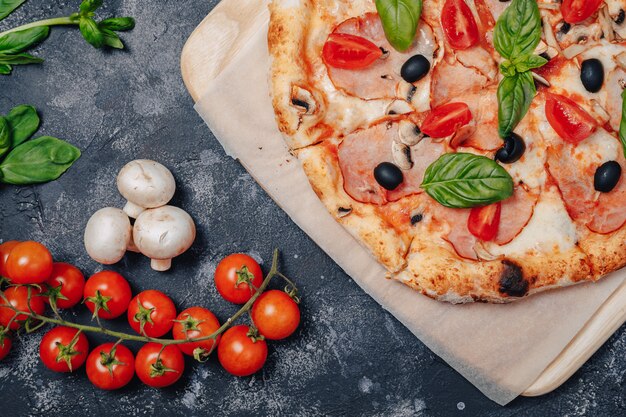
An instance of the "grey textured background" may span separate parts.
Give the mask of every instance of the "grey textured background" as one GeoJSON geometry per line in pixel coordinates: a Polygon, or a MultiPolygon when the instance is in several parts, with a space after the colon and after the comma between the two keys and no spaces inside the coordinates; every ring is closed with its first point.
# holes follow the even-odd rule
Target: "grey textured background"
{"type": "MultiPolygon", "coordinates": [[[[147,260],[132,254],[113,267],[128,277],[134,292],[155,287],[170,294],[180,309],[199,304],[209,307],[224,321],[236,308],[219,299],[211,280],[216,264],[223,256],[236,251],[248,252],[268,263],[273,246],[283,249],[283,270],[298,282],[302,292],[303,323],[296,335],[285,341],[271,344],[268,362],[261,373],[249,378],[233,378],[222,370],[214,357],[206,364],[187,363],[186,375],[174,386],[159,391],[142,386],[137,379],[120,392],[104,392],[92,388],[82,369],[71,375],[53,374],[38,363],[38,345],[42,332],[20,338],[10,356],[0,363],[0,416],[41,415],[270,415],[490,416],[626,416],[626,327],[622,327],[579,372],[554,393],[540,398],[521,398],[504,408],[491,402],[426,348],[397,321],[368,297],[276,206],[236,161],[228,158],[195,111],[179,74],[179,55],[186,38],[217,2],[202,0],[107,1],[99,16],[130,15],[137,19],[136,30],[123,34],[127,51],[102,52],[87,45],[75,29],[54,28],[49,39],[34,51],[47,60],[43,65],[17,68],[11,77],[0,77],[0,113],[6,113],[13,105],[28,103],[37,106],[44,122],[39,133],[65,138],[83,150],[83,158],[58,182],[35,187],[0,186],[0,239],[40,240],[50,247],[56,259],[74,263],[89,275],[102,268],[88,258],[82,246],[82,231],[90,215],[100,207],[124,205],[113,180],[120,167],[136,157],[159,160],[173,170],[179,187],[173,203],[187,209],[197,221],[199,236],[191,251],[175,261],[173,271],[161,274],[150,271],[147,260]]],[[[47,17],[71,14],[80,2],[30,0],[19,11],[0,23],[0,29],[47,17]]],[[[89,321],[84,307],[65,313],[70,320],[89,321]]],[[[113,328],[129,330],[124,320],[109,322],[113,328]]],[[[92,347],[107,339],[89,335],[92,347]]]]}

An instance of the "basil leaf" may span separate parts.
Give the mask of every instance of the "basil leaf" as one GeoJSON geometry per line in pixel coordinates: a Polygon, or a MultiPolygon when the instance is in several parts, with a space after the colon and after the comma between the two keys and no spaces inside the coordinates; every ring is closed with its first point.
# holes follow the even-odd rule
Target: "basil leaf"
{"type": "Polygon", "coordinates": [[[115,18],[111,18],[105,19],[98,24],[101,29],[106,29],[116,31],[125,31],[133,29],[135,25],[135,20],[131,17],[119,17],[115,18]]]}
{"type": "Polygon", "coordinates": [[[536,55],[530,55],[525,57],[521,60],[515,64],[515,67],[518,72],[524,72],[541,67],[548,63],[548,60],[540,56],[536,55]]]}
{"type": "Polygon", "coordinates": [[[85,15],[91,13],[95,12],[98,8],[102,6],[103,2],[102,0],[85,0],[80,4],[79,8],[81,13],[85,15]]]}
{"type": "Polygon", "coordinates": [[[14,65],[27,64],[35,64],[43,62],[44,60],[40,58],[24,53],[10,55],[8,54],[4,54],[0,53],[0,64],[10,64],[14,65]]]}
{"type": "Polygon", "coordinates": [[[8,152],[11,147],[11,133],[9,124],[4,117],[0,116],[0,159],[8,152]]]}
{"type": "Polygon", "coordinates": [[[539,43],[541,39],[541,18],[538,6],[536,0],[513,0],[498,19],[494,32],[494,47],[503,57],[513,61],[520,56],[532,54],[539,43]]]}
{"type": "Polygon", "coordinates": [[[505,76],[500,83],[497,91],[498,105],[498,129],[499,135],[503,138],[507,137],[516,127],[526,114],[536,93],[536,89],[531,72],[527,72],[519,73],[514,76],[505,76]]]}
{"type": "Polygon", "coordinates": [[[622,143],[622,148],[624,151],[624,157],[626,157],[626,89],[622,93],[622,120],[619,126],[619,138],[622,143]]]}
{"type": "Polygon", "coordinates": [[[124,49],[124,45],[117,34],[114,32],[110,30],[106,29],[101,29],[102,32],[104,37],[104,45],[114,48],[119,49],[124,49]]]}
{"type": "Polygon", "coordinates": [[[11,65],[5,64],[0,64],[0,75],[8,75],[11,73],[12,69],[11,65]]]}
{"type": "Polygon", "coordinates": [[[10,14],[17,8],[27,0],[0,0],[0,20],[4,19],[4,18],[10,14]]]}
{"type": "Polygon", "coordinates": [[[40,124],[40,120],[36,110],[33,106],[27,105],[21,105],[13,108],[6,117],[7,120],[11,129],[12,139],[12,147],[14,148],[26,141],[38,130],[40,124]]]}
{"type": "Polygon", "coordinates": [[[101,48],[104,44],[104,35],[98,26],[94,19],[86,17],[81,17],[79,25],[80,32],[87,42],[96,48],[101,48]]]}
{"type": "Polygon", "coordinates": [[[375,0],[376,7],[381,20],[385,35],[390,44],[398,51],[406,51],[411,45],[415,37],[422,9],[422,0],[375,0]]]}
{"type": "Polygon", "coordinates": [[[38,43],[45,39],[49,33],[49,27],[46,26],[42,27],[37,27],[9,33],[0,37],[0,53],[5,54],[12,54],[21,52],[38,43]]]}
{"type": "Polygon", "coordinates": [[[20,145],[11,151],[0,165],[1,181],[5,183],[16,185],[25,185],[43,183],[57,179],[79,158],[81,154],[79,149],[61,140],[46,135],[20,145]]]}
{"type": "Polygon", "coordinates": [[[425,172],[424,179],[421,186],[427,194],[444,206],[451,208],[469,208],[479,206],[483,206],[504,200],[513,194],[513,180],[504,168],[493,160],[483,156],[466,153],[449,153],[443,155],[429,166],[425,172]]]}

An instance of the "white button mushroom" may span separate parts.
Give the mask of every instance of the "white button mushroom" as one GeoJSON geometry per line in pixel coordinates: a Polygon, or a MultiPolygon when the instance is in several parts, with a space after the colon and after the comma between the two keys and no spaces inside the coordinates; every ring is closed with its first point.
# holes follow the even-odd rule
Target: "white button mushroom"
{"type": "Polygon", "coordinates": [[[135,222],[133,231],[135,244],[139,251],[151,259],[151,268],[158,271],[165,271],[171,268],[171,259],[185,252],[192,244],[195,239],[196,231],[194,221],[184,210],[171,206],[164,206],[159,208],[146,210],[139,215],[135,222]]]}
{"type": "Polygon", "coordinates": [[[90,257],[100,263],[108,265],[116,263],[121,260],[127,250],[132,238],[132,229],[129,217],[122,210],[115,208],[108,207],[100,210],[93,214],[86,226],[84,236],[84,241],[85,247],[90,257]]]}
{"type": "Polygon", "coordinates": [[[129,162],[120,171],[117,178],[117,183],[118,189],[122,196],[128,200],[124,210],[130,218],[135,218],[146,209],[153,208],[157,208],[166,205],[172,198],[175,192],[175,181],[171,172],[163,165],[155,161],[142,159],[129,162]]]}

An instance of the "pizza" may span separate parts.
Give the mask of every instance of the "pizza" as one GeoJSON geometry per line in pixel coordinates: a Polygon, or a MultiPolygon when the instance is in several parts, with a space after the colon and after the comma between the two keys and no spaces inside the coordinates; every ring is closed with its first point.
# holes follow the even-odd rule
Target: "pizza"
{"type": "Polygon", "coordinates": [[[626,128],[623,93],[626,82],[626,0],[272,0],[268,40],[271,59],[270,87],[277,123],[292,153],[298,158],[315,192],[336,220],[375,256],[391,277],[432,298],[453,303],[514,301],[537,292],[597,279],[626,265],[626,181],[621,173],[626,166],[626,128]]]}

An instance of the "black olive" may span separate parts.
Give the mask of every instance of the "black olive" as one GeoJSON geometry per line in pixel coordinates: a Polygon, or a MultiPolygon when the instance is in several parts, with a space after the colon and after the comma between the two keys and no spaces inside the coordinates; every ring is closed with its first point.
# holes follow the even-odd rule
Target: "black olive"
{"type": "Polygon", "coordinates": [[[625,11],[622,9],[621,8],[617,18],[615,19],[615,23],[619,25],[620,25],[625,22],[626,15],[625,11]]]}
{"type": "Polygon", "coordinates": [[[377,166],[374,170],[374,176],[379,185],[386,189],[390,191],[396,189],[403,181],[403,175],[401,170],[395,165],[391,163],[387,162],[383,162],[377,166]]]}
{"type": "Polygon", "coordinates": [[[601,61],[597,59],[589,59],[582,62],[581,69],[581,80],[583,85],[587,91],[594,93],[598,92],[601,88],[603,84],[604,80],[604,69],[601,61]]]}
{"type": "Polygon", "coordinates": [[[422,221],[423,219],[423,214],[420,213],[415,215],[410,218],[411,225],[414,225],[422,221]]]}
{"type": "Polygon", "coordinates": [[[571,24],[567,22],[563,22],[563,23],[560,28],[559,31],[564,34],[567,34],[571,28],[571,24]]]}
{"type": "Polygon", "coordinates": [[[427,58],[422,55],[414,55],[405,62],[402,67],[400,73],[403,79],[408,82],[411,83],[418,81],[428,74],[430,67],[430,63],[427,58]]]}
{"type": "Polygon", "coordinates": [[[621,176],[622,169],[619,163],[615,161],[608,161],[597,168],[594,177],[594,187],[597,191],[607,193],[613,190],[619,181],[621,176]]]}
{"type": "Polygon", "coordinates": [[[504,145],[496,152],[495,159],[503,163],[509,164],[517,161],[521,158],[525,151],[526,147],[524,140],[518,135],[514,133],[512,133],[504,139],[504,145]]]}

